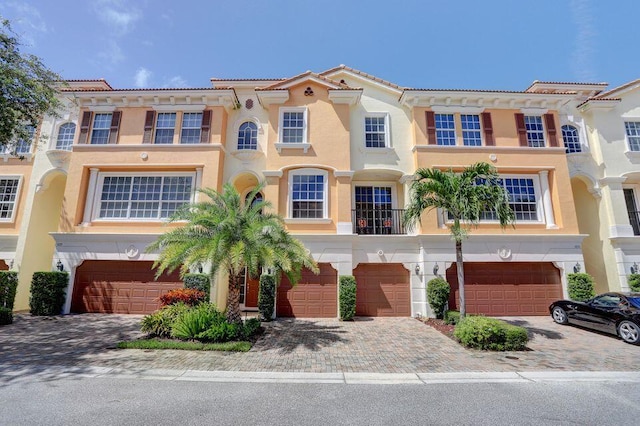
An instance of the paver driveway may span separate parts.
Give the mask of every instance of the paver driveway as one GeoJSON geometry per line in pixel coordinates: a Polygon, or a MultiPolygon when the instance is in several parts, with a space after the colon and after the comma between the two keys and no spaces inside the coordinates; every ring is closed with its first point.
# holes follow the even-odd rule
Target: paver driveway
{"type": "Polygon", "coordinates": [[[84,314],[49,318],[17,315],[14,324],[0,328],[0,367],[6,368],[13,365],[102,366],[136,369],[156,368],[206,370],[251,371],[362,372],[403,373],[473,371],[530,371],[554,369],[579,371],[618,370],[640,370],[640,364],[634,362],[640,354],[640,348],[628,345],[613,337],[593,333],[582,329],[554,324],[549,317],[508,318],[512,322],[526,326],[532,338],[529,345],[530,351],[520,352],[489,353],[465,349],[425,324],[410,318],[384,318],[362,319],[352,322],[340,322],[336,320],[281,320],[265,324],[266,331],[249,353],[228,353],[184,351],[118,350],[113,348],[118,341],[139,337],[140,316],[84,314]]]}

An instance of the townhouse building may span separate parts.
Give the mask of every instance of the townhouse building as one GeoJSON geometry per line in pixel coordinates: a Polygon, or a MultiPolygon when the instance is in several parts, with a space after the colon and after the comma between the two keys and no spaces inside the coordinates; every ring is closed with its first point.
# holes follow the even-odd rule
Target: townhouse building
{"type": "MultiPolygon", "coordinates": [[[[497,315],[545,315],[550,302],[567,295],[566,274],[584,265],[581,244],[585,235],[580,233],[562,134],[561,110],[576,99],[577,92],[571,88],[548,90],[533,86],[524,91],[407,89],[343,65],[318,73],[309,71],[287,79],[212,79],[210,88],[176,89],[113,89],[103,81],[102,86],[69,88],[77,104],[72,150],[60,168],[59,215],[53,208],[58,226],[48,232],[55,248],[48,265],[60,264],[71,276],[65,311],[148,313],[156,308],[158,295],[181,284],[177,274],[164,274],[156,281],[151,265],[157,254],[145,252],[146,246],[168,228],[165,221],[180,205],[198,199],[197,187],[220,188],[230,182],[244,197],[261,182],[265,183],[261,196],[284,218],[288,230],[304,243],[321,268],[318,276],[304,270],[302,281],[294,287],[283,278],[277,292],[277,316],[337,317],[338,275],[355,275],[358,284],[356,314],[371,316],[430,315],[425,293],[426,283],[436,276],[446,277],[454,289],[450,304],[456,308],[455,248],[447,230],[447,212],[432,211],[424,215],[418,227],[409,230],[403,220],[404,207],[410,200],[410,186],[416,169],[423,167],[459,170],[478,161],[489,162],[498,169],[517,217],[516,226],[502,231],[490,212],[464,243],[468,311],[497,315]]],[[[241,300],[244,309],[257,309],[257,278],[246,277],[241,300]]],[[[226,302],[226,280],[221,276],[214,284],[212,299],[222,307],[226,302]]],[[[59,134],[62,123],[52,126],[53,135],[59,134]]]]}

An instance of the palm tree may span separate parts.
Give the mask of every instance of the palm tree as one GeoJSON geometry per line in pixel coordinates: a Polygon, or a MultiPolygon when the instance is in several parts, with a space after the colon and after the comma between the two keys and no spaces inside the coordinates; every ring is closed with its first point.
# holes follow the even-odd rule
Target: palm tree
{"type": "Polygon", "coordinates": [[[263,187],[262,183],[246,197],[254,202],[244,202],[235,188],[227,183],[221,192],[206,188],[198,190],[210,199],[185,206],[171,217],[170,222],[187,222],[182,226],[178,227],[162,235],[148,247],[146,251],[160,251],[159,257],[153,266],[158,268],[158,275],[166,270],[171,271],[180,269],[181,274],[187,273],[192,265],[207,263],[211,265],[210,277],[213,279],[221,269],[228,273],[227,321],[234,323],[241,323],[240,300],[240,290],[245,270],[252,276],[258,275],[261,268],[265,267],[284,272],[294,285],[300,278],[302,268],[306,267],[317,273],[318,268],[315,262],[301,242],[294,238],[286,231],[282,218],[276,214],[266,212],[272,205],[256,197],[263,187]]]}
{"type": "Polygon", "coordinates": [[[450,222],[448,226],[455,243],[457,273],[459,288],[460,308],[460,316],[465,317],[464,274],[462,251],[462,242],[467,236],[472,226],[477,227],[481,219],[489,217],[498,221],[503,230],[507,225],[515,223],[515,215],[509,204],[509,195],[505,188],[499,183],[499,177],[496,169],[488,163],[480,162],[465,168],[461,173],[457,173],[450,169],[446,171],[424,168],[417,170],[415,178],[411,186],[411,196],[410,203],[405,213],[405,220],[409,227],[415,226],[423,212],[436,208],[440,209],[448,215],[450,222]]]}

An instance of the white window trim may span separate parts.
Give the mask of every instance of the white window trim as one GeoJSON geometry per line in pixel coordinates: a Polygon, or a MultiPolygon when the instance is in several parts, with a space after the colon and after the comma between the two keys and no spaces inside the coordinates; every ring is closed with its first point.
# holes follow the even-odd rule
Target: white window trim
{"type": "Polygon", "coordinates": [[[562,136],[562,126],[571,126],[576,128],[578,132],[579,143],[581,148],[581,152],[568,154],[566,155],[579,156],[590,152],[589,142],[587,134],[583,122],[573,121],[573,116],[561,118],[561,121],[559,134],[562,141],[564,147],[564,139],[562,136]]]}
{"type": "Polygon", "coordinates": [[[18,209],[21,196],[23,177],[22,175],[0,175],[0,179],[9,179],[18,180],[18,184],[16,190],[16,198],[14,202],[13,207],[10,218],[0,218],[0,223],[15,223],[16,213],[18,209]]]}
{"type": "MultiPolygon", "coordinates": [[[[457,116],[459,120],[460,128],[460,138],[461,144],[460,146],[468,148],[478,148],[486,146],[485,139],[482,117],[481,113],[474,113],[462,112],[454,115],[454,123],[455,121],[455,116],[457,116]],[[479,127],[478,131],[480,135],[480,145],[466,145],[464,139],[464,131],[465,131],[462,127],[462,115],[473,116],[477,116],[478,118],[479,127]]],[[[476,131],[475,129],[470,131],[476,131]]]]}
{"type": "Polygon", "coordinates": [[[308,138],[308,109],[305,107],[283,107],[279,109],[279,120],[278,135],[277,142],[274,144],[279,153],[283,148],[298,149],[303,149],[305,154],[307,152],[310,145],[308,138]],[[283,142],[283,131],[284,113],[287,112],[303,112],[303,141],[299,143],[287,143],[283,142]]]}
{"type": "Polygon", "coordinates": [[[631,122],[636,123],[640,128],[640,118],[636,117],[625,117],[623,120],[623,127],[625,138],[625,154],[629,157],[640,158],[640,150],[632,150],[630,143],[629,136],[626,129],[626,124],[631,122]]]}
{"type": "Polygon", "coordinates": [[[113,111],[100,111],[95,113],[94,112],[91,122],[91,128],[89,133],[88,142],[87,144],[92,145],[108,145],[109,137],[110,139],[111,128],[110,124],[113,120],[113,111]],[[98,128],[97,130],[107,130],[107,142],[104,144],[94,144],[93,139],[94,131],[97,129],[95,128],[96,118],[98,114],[111,114],[111,119],[109,122],[109,126],[105,128],[98,128]]]}
{"type": "Polygon", "coordinates": [[[66,124],[74,124],[75,126],[74,137],[70,145],[70,149],[64,151],[70,151],[74,144],[76,138],[78,134],[78,123],[71,120],[61,122],[56,125],[54,134],[55,136],[52,140],[50,144],[50,150],[60,150],[57,148],[57,144],[61,127],[66,124]]]}
{"type": "MultiPolygon", "coordinates": [[[[202,127],[203,111],[185,111],[181,111],[179,134],[179,144],[189,145],[190,144],[195,144],[199,143],[202,136],[202,127]],[[185,114],[189,113],[201,113],[201,121],[199,126],[195,127],[184,127],[185,114]],[[198,138],[198,142],[183,142],[183,133],[182,133],[185,129],[189,130],[193,130],[195,129],[200,130],[200,134],[198,138]]],[[[177,126],[174,124],[174,140],[177,126]]],[[[176,112],[176,124],[177,122],[177,114],[176,112]]]]}
{"type": "Polygon", "coordinates": [[[391,142],[390,127],[390,120],[389,113],[385,112],[367,112],[363,117],[362,121],[363,135],[363,146],[366,151],[375,151],[389,149],[393,147],[391,142]],[[366,144],[366,118],[384,118],[384,131],[385,143],[384,147],[367,147],[366,144]]]}
{"type": "Polygon", "coordinates": [[[305,168],[301,169],[290,170],[288,174],[288,208],[286,222],[289,223],[326,223],[330,221],[328,206],[328,196],[329,188],[328,173],[326,170],[315,168],[305,168]],[[323,207],[323,218],[293,218],[293,175],[322,175],[324,180],[323,207]]]}
{"type": "Polygon", "coordinates": [[[192,188],[189,203],[194,203],[198,181],[198,177],[196,172],[98,172],[96,183],[94,189],[94,193],[91,217],[91,222],[156,222],[160,223],[168,221],[164,218],[100,218],[99,216],[102,191],[105,177],[155,177],[160,176],[164,177],[173,176],[188,176],[192,177],[192,188]]]}
{"type": "MultiPolygon", "coordinates": [[[[456,120],[456,116],[460,115],[453,112],[438,112],[434,114],[434,121],[436,136],[436,146],[443,147],[447,147],[458,146],[458,139],[462,137],[462,135],[458,135],[457,133],[456,120]],[[437,124],[436,115],[451,115],[453,119],[453,123],[454,125],[453,129],[454,137],[454,144],[452,145],[442,144],[438,143],[438,139],[437,134],[438,130],[437,124]]],[[[452,129],[439,129],[449,131],[452,129]]]]}
{"type": "MultiPolygon", "coordinates": [[[[537,113],[533,114],[524,114],[525,128],[526,135],[527,139],[527,146],[530,148],[547,148],[549,145],[547,138],[547,130],[544,118],[544,116],[537,113]],[[539,117],[541,121],[543,141],[544,145],[543,146],[535,147],[530,145],[529,136],[529,130],[526,130],[526,117],[539,117]]],[[[561,128],[560,130],[560,139],[562,139],[561,128]]]]}
{"type": "Polygon", "coordinates": [[[382,181],[352,181],[352,189],[351,193],[352,197],[352,209],[355,209],[355,198],[356,194],[355,187],[386,187],[391,188],[392,205],[392,209],[398,209],[398,202],[397,193],[396,182],[382,181]]]}
{"type": "Polygon", "coordinates": [[[152,145],[174,145],[176,140],[176,135],[178,132],[178,139],[181,139],[181,128],[182,127],[178,128],[178,122],[182,123],[183,116],[180,113],[180,120],[178,120],[178,113],[175,109],[170,111],[158,111],[155,116],[155,121],[154,123],[152,145]],[[162,130],[171,129],[167,127],[158,128],[158,122],[160,114],[175,114],[175,117],[173,129],[173,135],[171,143],[156,143],[157,132],[159,129],[162,130]]]}

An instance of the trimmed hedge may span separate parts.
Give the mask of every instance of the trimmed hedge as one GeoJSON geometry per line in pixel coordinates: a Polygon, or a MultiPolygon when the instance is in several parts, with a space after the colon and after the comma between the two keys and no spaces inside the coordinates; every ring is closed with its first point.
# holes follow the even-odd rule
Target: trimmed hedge
{"type": "Polygon", "coordinates": [[[188,273],[184,275],[184,288],[195,289],[204,292],[206,296],[205,301],[210,301],[210,295],[211,283],[210,278],[207,274],[199,273],[188,273]]]}
{"type": "Polygon", "coordinates": [[[15,271],[0,271],[0,307],[8,308],[11,312],[13,310],[18,282],[18,273],[15,271]]]}
{"type": "Polygon", "coordinates": [[[356,281],[354,276],[348,275],[339,276],[339,298],[340,320],[345,321],[352,320],[355,315],[356,307],[356,281]]]}
{"type": "Polygon", "coordinates": [[[593,277],[586,273],[570,273],[568,276],[568,291],[570,299],[576,301],[585,301],[595,297],[594,282],[593,277]]]}
{"type": "Polygon", "coordinates": [[[630,290],[636,292],[640,292],[640,274],[636,273],[637,274],[631,274],[628,278],[628,284],[630,288],[630,290]]]}
{"type": "Polygon", "coordinates": [[[194,306],[203,302],[205,302],[206,298],[205,292],[191,288],[177,288],[169,291],[158,298],[162,306],[175,305],[173,304],[183,303],[189,306],[194,306]]]}
{"type": "Polygon", "coordinates": [[[525,350],[528,337],[526,329],[522,327],[512,325],[500,320],[493,318],[478,316],[472,316],[461,319],[454,329],[454,335],[460,342],[464,346],[483,350],[502,351],[506,351],[525,350]]]}
{"type": "Polygon", "coordinates": [[[427,298],[430,306],[437,318],[442,319],[444,314],[444,310],[448,302],[451,289],[449,283],[440,276],[429,281],[427,285],[427,298]]]}
{"type": "Polygon", "coordinates": [[[11,309],[4,307],[0,307],[0,326],[3,325],[7,325],[12,323],[13,321],[13,314],[11,309]]]}
{"type": "Polygon", "coordinates": [[[263,321],[271,321],[273,318],[275,306],[276,288],[276,279],[275,275],[269,274],[261,274],[259,281],[258,305],[260,316],[263,321]]]}
{"type": "Polygon", "coordinates": [[[31,284],[30,310],[32,315],[41,316],[49,316],[61,314],[65,300],[65,295],[69,280],[69,274],[66,272],[53,271],[51,272],[34,272],[31,284]]]}
{"type": "Polygon", "coordinates": [[[460,320],[460,313],[459,311],[451,310],[447,310],[444,315],[444,323],[447,324],[452,325],[456,325],[460,320]]]}

